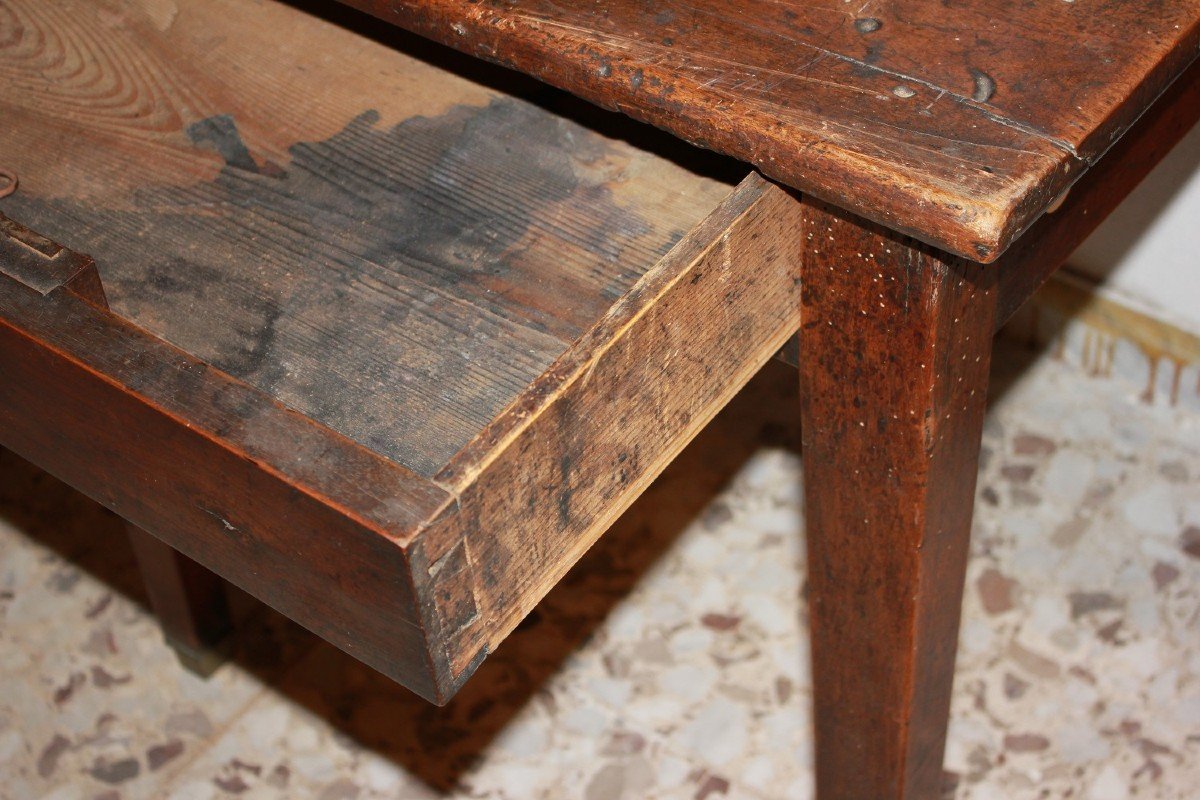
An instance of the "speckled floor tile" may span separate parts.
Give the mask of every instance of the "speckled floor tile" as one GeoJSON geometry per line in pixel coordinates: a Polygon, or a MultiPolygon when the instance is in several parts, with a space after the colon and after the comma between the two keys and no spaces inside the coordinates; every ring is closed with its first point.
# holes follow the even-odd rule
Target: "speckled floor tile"
{"type": "Polygon", "coordinates": [[[947,766],[957,774],[963,798],[1036,797],[1194,797],[1200,780],[1200,546],[1200,419],[1195,412],[1142,403],[1131,386],[1092,382],[1046,358],[1021,373],[1011,370],[994,378],[1008,387],[991,411],[985,436],[987,459],[981,477],[947,766]]]}
{"type": "Polygon", "coordinates": [[[291,624],[242,597],[236,607],[243,611],[239,669],[223,669],[207,681],[182,670],[147,612],[139,575],[120,520],[7,452],[0,450],[0,686],[0,775],[0,798],[153,798],[160,790],[160,774],[206,748],[296,653],[297,640],[287,629],[291,624]]]}
{"type": "MultiPolygon", "coordinates": [[[[461,798],[699,798],[807,798],[812,782],[800,467],[793,413],[794,371],[772,364],[700,437],[552,593],[446,709],[436,709],[263,608],[244,602],[240,651],[208,684],[181,671],[152,626],[118,522],[10,455],[0,455],[0,741],[1,796],[16,798],[461,798]]],[[[1200,419],[1194,411],[1147,406],[1116,384],[1096,384],[1063,363],[1001,342],[994,373],[947,759],[947,784],[956,798],[1186,798],[1200,782],[1200,419]]]]}

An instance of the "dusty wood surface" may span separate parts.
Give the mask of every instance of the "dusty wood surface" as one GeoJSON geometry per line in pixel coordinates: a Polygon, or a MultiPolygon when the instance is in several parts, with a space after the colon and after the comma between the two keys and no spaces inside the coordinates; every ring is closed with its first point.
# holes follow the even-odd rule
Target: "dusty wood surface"
{"type": "Polygon", "coordinates": [[[560,3],[552,0],[346,0],[349,4],[468,52],[515,68],[707,146],[752,162],[768,175],[890,227],[974,260],[992,261],[1124,131],[1196,54],[1200,36],[1200,0],[1107,0],[1013,4],[1004,0],[894,0],[851,5],[839,0],[766,0],[560,3]]]}
{"type": "Polygon", "coordinates": [[[0,230],[0,255],[28,250],[12,236],[41,236],[73,258],[93,255],[112,309],[39,260],[0,272],[0,442],[92,496],[158,538],[431,700],[443,702],[665,464],[798,326],[796,198],[755,175],[735,188],[657,154],[682,150],[672,138],[604,136],[573,118],[585,105],[522,78],[533,98],[396,47],[422,40],[394,31],[397,42],[377,42],[295,6],[222,0],[177,2],[171,15],[154,3],[0,1],[0,113],[20,124],[0,126],[0,168],[20,175],[19,190],[0,200],[0,210],[29,227],[0,230]]]}
{"type": "Polygon", "coordinates": [[[997,297],[997,270],[937,253],[842,212],[815,204],[806,207],[800,378],[805,495],[818,797],[854,800],[938,798],[970,530],[997,297]]]}
{"type": "Polygon", "coordinates": [[[428,477],[442,466],[729,192],[729,188],[511,96],[277,3],[207,0],[172,3],[165,17],[132,0],[0,0],[0,166],[21,176],[20,188],[0,210],[98,261],[113,311],[306,415],[428,477]]]}
{"type": "Polygon", "coordinates": [[[428,580],[437,600],[434,615],[456,672],[479,650],[492,651],[663,468],[777,350],[799,325],[800,202],[755,175],[566,353],[529,391],[437,476],[437,482],[459,500],[414,543],[414,570],[418,589],[428,580]]]}
{"type": "Polygon", "coordinates": [[[0,444],[18,453],[335,644],[431,700],[440,697],[430,673],[417,599],[408,579],[407,559],[391,532],[414,530],[446,501],[446,493],[397,466],[282,407],[261,393],[70,293],[61,291],[45,296],[0,275],[0,425],[0,444]]]}

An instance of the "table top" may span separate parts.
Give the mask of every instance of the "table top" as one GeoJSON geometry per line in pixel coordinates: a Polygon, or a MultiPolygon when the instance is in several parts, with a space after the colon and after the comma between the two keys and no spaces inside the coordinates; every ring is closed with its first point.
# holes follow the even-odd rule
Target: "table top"
{"type": "Polygon", "coordinates": [[[1040,0],[1016,4],[1005,0],[745,0],[662,0],[653,4],[628,0],[562,3],[546,0],[344,0],[350,4],[475,55],[514,67],[606,106],[670,130],[682,138],[751,162],[765,174],[901,232],[976,261],[993,261],[1131,125],[1196,56],[1200,37],[1200,0],[1040,0]]]}

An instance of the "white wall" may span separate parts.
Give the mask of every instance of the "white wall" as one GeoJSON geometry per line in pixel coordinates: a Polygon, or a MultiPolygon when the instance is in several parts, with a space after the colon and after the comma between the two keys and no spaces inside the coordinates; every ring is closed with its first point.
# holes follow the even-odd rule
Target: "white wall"
{"type": "Polygon", "coordinates": [[[1068,263],[1078,271],[1101,280],[1105,290],[1155,316],[1200,335],[1200,128],[1199,124],[1173,150],[1088,240],[1077,250],[1068,263]]]}

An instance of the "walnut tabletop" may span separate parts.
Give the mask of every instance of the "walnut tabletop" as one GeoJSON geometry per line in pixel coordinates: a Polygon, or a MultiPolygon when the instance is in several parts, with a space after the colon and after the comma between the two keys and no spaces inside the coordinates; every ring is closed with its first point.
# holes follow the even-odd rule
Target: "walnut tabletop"
{"type": "Polygon", "coordinates": [[[1114,0],[1009,2],[1005,0],[885,0],[865,3],[842,0],[697,0],[557,2],[546,0],[346,0],[350,4],[465,51],[521,70],[601,104],[754,164],[766,175],[898,231],[973,260],[992,262],[1135,121],[1197,54],[1200,37],[1200,0],[1114,0]]]}

